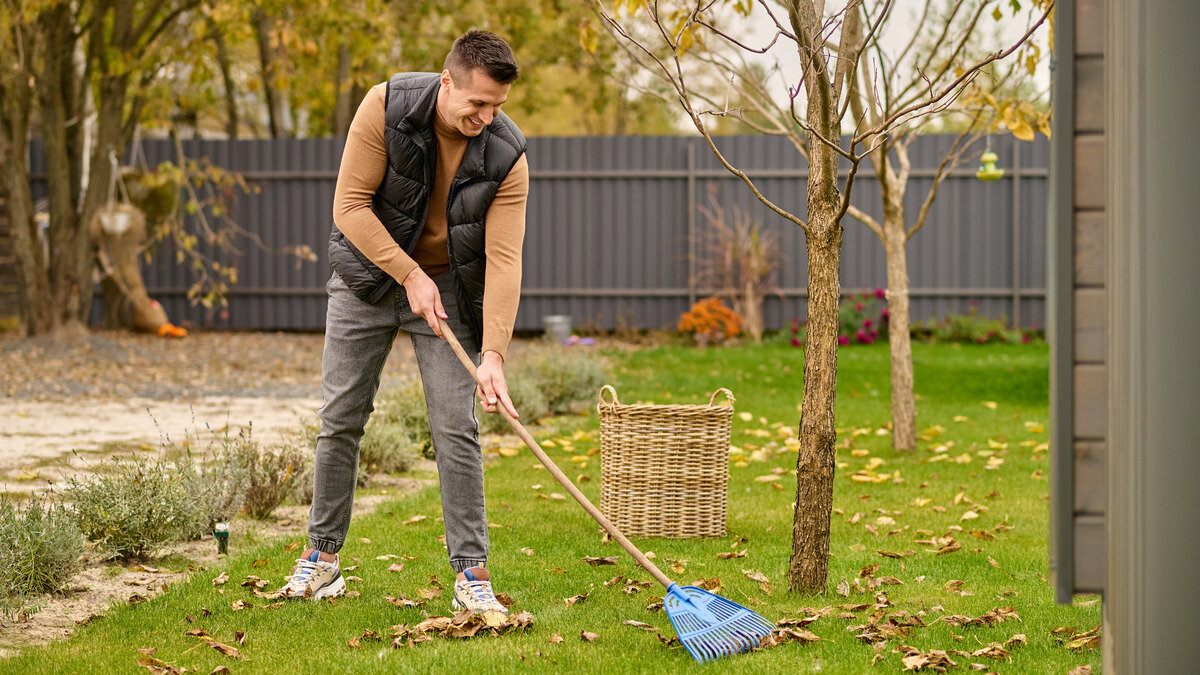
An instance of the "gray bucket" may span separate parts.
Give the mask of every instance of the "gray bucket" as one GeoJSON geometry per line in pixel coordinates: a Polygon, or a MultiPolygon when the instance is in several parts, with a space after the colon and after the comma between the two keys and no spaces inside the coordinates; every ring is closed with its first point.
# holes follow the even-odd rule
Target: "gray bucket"
{"type": "Polygon", "coordinates": [[[550,315],[543,317],[543,321],[544,335],[546,340],[554,344],[562,344],[571,336],[571,317],[568,315],[550,315]]]}

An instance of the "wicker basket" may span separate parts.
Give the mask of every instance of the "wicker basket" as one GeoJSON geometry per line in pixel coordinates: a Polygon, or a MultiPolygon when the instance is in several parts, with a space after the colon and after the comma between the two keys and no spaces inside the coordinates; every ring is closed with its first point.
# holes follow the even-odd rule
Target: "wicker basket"
{"type": "Polygon", "coordinates": [[[728,458],[734,397],[730,391],[722,388],[713,393],[708,405],[620,405],[614,388],[606,385],[600,391],[598,408],[600,424],[602,477],[601,510],[625,535],[681,538],[723,536],[726,529],[728,458]],[[722,392],[727,399],[719,406],[715,401],[722,392]]]}

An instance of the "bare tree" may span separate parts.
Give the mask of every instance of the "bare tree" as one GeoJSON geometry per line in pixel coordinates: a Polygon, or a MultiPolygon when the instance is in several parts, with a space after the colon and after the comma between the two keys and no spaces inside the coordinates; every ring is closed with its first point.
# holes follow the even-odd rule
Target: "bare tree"
{"type": "MultiPolygon", "coordinates": [[[[887,274],[887,300],[891,375],[892,443],[896,450],[913,450],[916,443],[914,381],[910,332],[910,307],[907,243],[924,225],[942,182],[968,158],[983,136],[990,131],[1003,110],[1010,125],[1019,128],[1012,115],[1028,126],[1029,141],[1038,115],[1031,109],[1033,125],[1019,107],[997,102],[995,93],[1037,63],[1035,59],[1027,68],[1023,59],[1011,60],[1003,75],[998,76],[989,68],[973,81],[958,99],[935,107],[918,121],[890,128],[886,134],[865,139],[874,149],[867,154],[881,187],[883,222],[851,203],[846,212],[866,225],[883,242],[887,274]],[[931,124],[945,125],[952,119],[962,128],[941,159],[914,219],[906,212],[905,201],[911,170],[909,144],[931,124]]],[[[929,90],[941,88],[957,77],[955,66],[964,58],[979,53],[979,44],[988,42],[989,32],[984,24],[990,19],[988,3],[973,4],[960,0],[924,4],[914,33],[901,50],[888,52],[881,40],[897,9],[882,10],[888,2],[877,0],[861,5],[864,22],[878,21],[879,25],[869,27],[872,38],[852,74],[848,100],[853,118],[868,126],[877,126],[894,112],[919,102],[929,90]]],[[[1024,45],[1033,32],[1026,32],[1017,45],[1024,45]]],[[[1031,22],[1040,16],[1040,10],[1035,10],[1031,22]]]]}
{"type": "MultiPolygon", "coordinates": [[[[985,66],[1014,52],[1013,45],[976,61],[945,65],[955,74],[944,83],[920,85],[906,105],[896,107],[877,120],[852,118],[853,135],[844,140],[841,135],[861,61],[894,1],[887,0],[870,14],[863,11],[862,0],[848,0],[837,7],[826,7],[826,0],[700,0],[672,3],[644,0],[615,0],[612,8],[597,0],[597,8],[610,32],[634,59],[660,78],[724,167],[744,182],[760,203],[803,230],[808,250],[808,319],[797,467],[797,489],[788,577],[792,592],[824,592],[827,582],[836,438],[834,409],[836,380],[840,258],[843,232],[841,221],[850,206],[851,190],[861,161],[879,148],[890,132],[912,124],[953,101],[985,66]],[[808,160],[805,219],[790,212],[762,193],[746,171],[729,163],[709,132],[712,116],[733,116],[757,131],[783,138],[808,160]],[[751,67],[751,57],[787,49],[800,58],[801,74],[780,94],[751,67]],[[745,17],[761,11],[774,24],[775,32],[760,43],[745,35],[745,17]],[[711,80],[728,83],[723,96],[708,84],[711,80]],[[849,165],[844,178],[838,174],[841,161],[849,165]]],[[[1035,28],[1047,19],[1044,13],[1035,28]]]]}

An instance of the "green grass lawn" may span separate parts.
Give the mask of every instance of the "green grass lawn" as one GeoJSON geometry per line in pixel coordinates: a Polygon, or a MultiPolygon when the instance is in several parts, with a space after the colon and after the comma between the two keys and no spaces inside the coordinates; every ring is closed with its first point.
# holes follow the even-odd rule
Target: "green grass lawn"
{"type": "MultiPolygon", "coordinates": [[[[807,628],[822,638],[814,644],[793,643],[719,662],[710,669],[755,672],[895,672],[903,669],[898,645],[971,652],[1024,633],[1028,644],[1013,647],[1010,661],[951,655],[962,670],[981,662],[997,672],[1065,672],[1080,664],[1100,667],[1100,651],[1070,652],[1050,632],[1059,626],[1088,631],[1101,623],[1101,604],[1092,596],[1073,607],[1056,606],[1047,576],[1047,346],[914,346],[921,440],[915,453],[893,453],[884,427],[890,420],[887,345],[842,349],[839,367],[839,444],[828,595],[795,597],[786,591],[796,456],[786,443],[798,420],[803,351],[779,345],[720,349],[661,348],[611,354],[621,401],[698,402],[716,387],[729,387],[737,397],[729,494],[728,536],[709,540],[634,540],[680,583],[718,577],[722,595],[775,621],[811,609],[834,608],[807,628]],[[879,651],[847,628],[867,624],[874,608],[847,612],[840,605],[873,604],[880,591],[895,611],[921,616],[926,626],[887,640],[879,651]],[[940,616],[961,615],[973,618],[999,607],[1012,607],[1019,616],[993,626],[952,626],[940,616]],[[901,581],[869,592],[854,587],[863,567],[901,581]],[[962,549],[939,555],[928,540],[950,534],[962,549]],[[850,477],[863,469],[887,482],[855,482],[850,477]],[[765,588],[742,572],[759,571],[771,581],[765,588]],[[735,548],[747,556],[721,560],[716,555],[735,548]],[[754,480],[785,468],[777,483],[754,480]],[[905,558],[884,557],[878,552],[913,553],[905,558]],[[849,598],[834,591],[846,581],[849,598]]],[[[602,582],[618,575],[650,581],[615,544],[603,544],[598,526],[572,501],[537,498],[561,490],[528,452],[497,457],[486,473],[495,585],[536,617],[527,633],[458,640],[440,639],[394,650],[388,638],[392,625],[418,622],[428,614],[448,614],[450,575],[441,543],[440,501],[435,487],[404,497],[353,523],[342,560],[362,596],[325,603],[294,602],[272,609],[237,583],[251,573],[279,584],[295,558],[282,541],[234,551],[226,568],[205,570],[152,602],[116,608],[81,628],[69,641],[24,651],[0,666],[4,672],[134,671],[139,648],[157,648],[154,658],[204,673],[224,664],[236,672],[469,671],[673,672],[697,667],[682,648],[665,646],[653,633],[622,624],[626,619],[646,622],[673,636],[666,614],[646,610],[658,586],[630,595],[602,582]],[[396,608],[384,596],[419,598],[435,576],[448,590],[422,608],[396,608]],[[242,651],[242,660],[225,656],[183,633],[197,627],[242,651]],[[591,567],[579,558],[618,555],[619,565],[591,567]],[[389,572],[385,554],[410,556],[401,572],[389,572]],[[347,644],[366,631],[378,631],[384,640],[347,644]],[[224,570],[232,580],[221,587],[210,581],[224,570]],[[563,599],[587,593],[587,600],[568,607],[563,599]],[[594,643],[580,640],[581,630],[599,634],[594,643]],[[235,600],[245,600],[255,606],[235,612],[235,600]],[[244,644],[234,643],[235,630],[246,632],[244,644]]],[[[589,417],[559,418],[538,438],[569,475],[591,475],[580,487],[599,503],[600,457],[585,454],[597,445],[595,411],[589,417]]]]}

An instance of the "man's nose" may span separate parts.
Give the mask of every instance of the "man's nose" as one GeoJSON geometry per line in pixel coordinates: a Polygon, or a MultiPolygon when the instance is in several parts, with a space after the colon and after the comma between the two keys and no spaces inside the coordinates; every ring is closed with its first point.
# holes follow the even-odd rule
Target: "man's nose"
{"type": "Polygon", "coordinates": [[[483,124],[488,125],[493,121],[494,117],[494,111],[490,108],[485,108],[479,113],[479,117],[483,124]]]}

